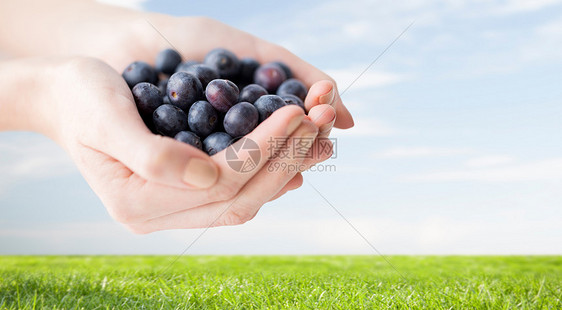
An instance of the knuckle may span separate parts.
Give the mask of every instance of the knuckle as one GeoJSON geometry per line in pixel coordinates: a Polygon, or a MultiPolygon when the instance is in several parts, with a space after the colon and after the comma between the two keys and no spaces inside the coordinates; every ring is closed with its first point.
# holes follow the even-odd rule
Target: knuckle
{"type": "Polygon", "coordinates": [[[72,72],[76,72],[80,74],[84,74],[84,72],[88,72],[94,67],[101,65],[105,65],[103,62],[95,58],[86,56],[72,56],[64,61],[63,66],[65,68],[72,72]]]}
{"type": "Polygon", "coordinates": [[[228,226],[239,225],[243,224],[249,221],[255,217],[256,213],[250,207],[246,206],[233,206],[224,214],[223,218],[222,225],[228,226]]]}
{"type": "MultiPolygon", "coordinates": [[[[146,151],[141,153],[142,158],[140,160],[141,164],[140,165],[141,173],[145,175],[148,178],[159,178],[163,176],[164,172],[162,168],[167,161],[170,157],[170,153],[168,149],[160,147],[161,148],[153,147],[151,145],[147,147],[146,151]]],[[[163,137],[157,135],[157,139],[163,139],[163,137]]]]}
{"type": "Polygon", "coordinates": [[[120,207],[115,207],[111,208],[108,208],[108,213],[109,211],[110,216],[118,222],[124,224],[132,223],[133,221],[132,213],[126,208],[120,207]]]}
{"type": "Polygon", "coordinates": [[[232,200],[238,193],[240,188],[237,184],[223,183],[219,185],[212,188],[212,190],[209,190],[209,198],[218,201],[232,200]]]}
{"type": "Polygon", "coordinates": [[[107,206],[107,210],[110,216],[118,222],[122,224],[133,224],[138,223],[144,220],[144,216],[143,216],[134,208],[129,204],[124,204],[114,204],[107,206]]]}
{"type": "Polygon", "coordinates": [[[304,180],[301,174],[299,174],[297,178],[296,176],[295,179],[293,186],[295,187],[292,189],[297,189],[301,187],[303,184],[304,180]]]}
{"type": "Polygon", "coordinates": [[[214,19],[206,16],[195,16],[197,17],[193,17],[193,19],[195,23],[204,27],[210,26],[217,23],[217,20],[214,19]]]}

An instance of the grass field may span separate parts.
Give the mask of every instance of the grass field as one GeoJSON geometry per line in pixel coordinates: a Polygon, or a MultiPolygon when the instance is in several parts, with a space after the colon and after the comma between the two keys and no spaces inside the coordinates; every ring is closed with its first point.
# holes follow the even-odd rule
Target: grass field
{"type": "Polygon", "coordinates": [[[175,257],[163,256],[0,256],[0,309],[192,309],[276,309],[280,308],[327,309],[417,308],[438,309],[562,309],[562,256],[507,256],[503,257],[447,256],[392,256],[388,258],[402,276],[380,257],[374,256],[185,256],[168,268],[175,257]]]}

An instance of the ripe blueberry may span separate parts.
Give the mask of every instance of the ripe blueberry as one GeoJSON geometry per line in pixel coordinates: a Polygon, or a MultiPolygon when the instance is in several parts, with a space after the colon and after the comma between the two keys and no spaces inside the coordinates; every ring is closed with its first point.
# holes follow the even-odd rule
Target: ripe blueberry
{"type": "Polygon", "coordinates": [[[165,49],[160,52],[156,57],[155,63],[155,67],[157,71],[170,75],[174,73],[176,68],[181,62],[181,55],[176,51],[172,49],[165,49]]]}
{"type": "Polygon", "coordinates": [[[174,137],[174,139],[191,145],[201,150],[202,150],[202,143],[199,137],[195,134],[189,131],[179,131],[174,137]]]}
{"type": "Polygon", "coordinates": [[[148,82],[152,84],[157,84],[158,80],[158,76],[156,71],[148,64],[144,62],[140,61],[135,61],[125,68],[122,75],[125,80],[130,88],[133,88],[137,84],[143,82],[148,82]]]}
{"type": "Polygon", "coordinates": [[[232,143],[233,139],[231,136],[224,132],[215,132],[208,136],[203,142],[203,149],[207,154],[211,156],[215,154],[228,147],[232,143]]]}
{"type": "Polygon", "coordinates": [[[212,50],[205,56],[204,63],[214,69],[218,72],[221,78],[225,78],[230,79],[235,77],[238,75],[240,67],[240,62],[235,54],[225,49],[221,48],[217,48],[212,50]]]}
{"type": "Polygon", "coordinates": [[[241,102],[246,102],[255,103],[256,100],[260,97],[268,94],[267,90],[261,86],[257,84],[249,84],[241,90],[239,98],[240,103],[241,102]]]}
{"type": "Polygon", "coordinates": [[[188,61],[181,63],[176,67],[175,72],[185,71],[188,68],[193,65],[200,64],[200,62],[198,61],[192,60],[188,60],[188,61]]]}
{"type": "Polygon", "coordinates": [[[278,109],[286,105],[285,101],[280,97],[276,95],[266,95],[259,98],[254,104],[258,111],[259,115],[259,121],[262,122],[270,116],[274,112],[278,109]]]}
{"type": "Polygon", "coordinates": [[[188,123],[187,116],[183,110],[174,105],[164,104],[159,107],[154,111],[153,116],[153,122],[156,130],[163,135],[167,136],[174,137],[178,132],[188,130],[188,123]]]}
{"type": "Polygon", "coordinates": [[[169,79],[167,86],[167,94],[171,103],[179,107],[185,111],[187,111],[191,105],[202,97],[202,87],[201,83],[198,78],[191,74],[184,72],[177,72],[172,75],[169,79]]]}
{"type": "Polygon", "coordinates": [[[200,81],[202,85],[203,89],[205,89],[208,84],[213,80],[219,78],[219,74],[212,68],[206,65],[202,64],[197,64],[189,67],[184,70],[184,71],[193,75],[197,77],[200,81]]]}
{"type": "Polygon", "coordinates": [[[293,75],[291,69],[284,63],[280,61],[276,61],[272,63],[279,65],[278,66],[284,71],[286,75],[286,78],[289,79],[293,77],[293,75]]]}
{"type": "Polygon", "coordinates": [[[223,123],[225,131],[232,137],[239,137],[244,136],[249,133],[254,129],[255,129],[259,122],[259,114],[257,108],[252,104],[248,102],[240,102],[230,108],[226,114],[223,123]]]}
{"type": "Polygon", "coordinates": [[[205,94],[208,102],[216,109],[220,112],[227,112],[230,107],[237,103],[239,95],[239,90],[237,86],[232,82],[228,80],[220,79],[215,79],[208,84],[206,88],[205,94]]]}
{"type": "Polygon", "coordinates": [[[189,128],[196,134],[201,137],[205,137],[212,133],[216,128],[219,122],[219,117],[217,112],[209,102],[205,101],[197,101],[190,107],[188,115],[188,120],[189,128]]]}
{"type": "Polygon", "coordinates": [[[146,117],[150,117],[153,113],[159,106],[163,104],[162,95],[159,90],[155,85],[146,82],[142,82],[137,84],[133,87],[132,92],[137,108],[141,116],[146,117]]]}
{"type": "Polygon", "coordinates": [[[254,78],[254,83],[258,84],[266,89],[270,93],[274,93],[277,89],[286,79],[286,75],[280,66],[274,63],[267,63],[269,64],[262,65],[255,71],[254,78]]]}
{"type": "Polygon", "coordinates": [[[308,92],[306,86],[300,81],[296,79],[289,79],[285,81],[279,86],[279,87],[277,91],[277,95],[281,96],[286,95],[292,95],[296,96],[302,100],[304,101],[308,92]]]}
{"type": "Polygon", "coordinates": [[[292,104],[300,106],[306,113],[306,110],[304,104],[302,100],[296,96],[289,94],[281,96],[280,96],[285,102],[288,105],[292,104]]]}
{"type": "Polygon", "coordinates": [[[238,77],[241,82],[250,83],[252,82],[254,74],[256,70],[259,66],[260,64],[255,59],[251,58],[244,58],[240,60],[240,69],[238,77]]]}

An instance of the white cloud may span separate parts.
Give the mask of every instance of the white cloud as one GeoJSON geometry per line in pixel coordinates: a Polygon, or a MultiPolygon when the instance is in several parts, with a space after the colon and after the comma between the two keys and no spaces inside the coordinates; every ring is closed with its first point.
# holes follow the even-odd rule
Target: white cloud
{"type": "Polygon", "coordinates": [[[512,163],[516,160],[513,157],[504,155],[491,155],[487,156],[482,156],[468,159],[465,163],[466,166],[473,168],[496,166],[506,164],[512,163]]]}
{"type": "Polygon", "coordinates": [[[397,134],[396,130],[384,122],[380,120],[373,118],[355,118],[355,125],[352,129],[340,130],[336,128],[333,129],[331,136],[338,138],[340,137],[373,136],[391,136],[397,134]]]}
{"type": "Polygon", "coordinates": [[[474,151],[468,148],[454,148],[432,147],[398,147],[381,151],[374,154],[375,158],[393,159],[402,158],[432,157],[441,157],[459,155],[468,154],[474,151]]]}
{"type": "Polygon", "coordinates": [[[507,15],[517,13],[526,13],[535,11],[549,7],[554,5],[561,4],[562,1],[558,0],[511,0],[507,1],[501,2],[496,2],[496,6],[491,8],[492,12],[499,15],[507,15]]]}
{"type": "Polygon", "coordinates": [[[512,182],[529,181],[552,180],[562,180],[562,158],[552,158],[533,162],[511,165],[498,168],[478,169],[469,169],[450,171],[434,172],[430,173],[409,175],[399,177],[399,180],[410,182],[444,182],[467,181],[496,182],[512,182]]]}
{"type": "Polygon", "coordinates": [[[553,38],[557,37],[560,39],[562,36],[562,19],[554,19],[556,20],[549,21],[537,27],[536,30],[537,34],[547,36],[552,36],[553,38]]]}
{"type": "MultiPolygon", "coordinates": [[[[412,220],[402,218],[368,217],[349,217],[348,219],[361,234],[361,237],[345,220],[334,214],[331,218],[291,219],[281,219],[271,216],[258,216],[253,221],[241,226],[214,228],[209,230],[187,251],[187,255],[192,254],[377,254],[362,238],[362,235],[381,252],[388,254],[562,254],[562,249],[558,246],[562,241],[559,233],[559,221],[554,217],[548,217],[543,220],[531,220],[519,211],[498,221],[484,217],[476,219],[461,219],[442,216],[429,216],[412,220]]],[[[44,225],[28,229],[0,229],[0,238],[7,238],[13,242],[6,242],[0,253],[50,254],[180,254],[203,230],[176,230],[138,236],[130,233],[114,222],[100,221],[44,225]]]]}
{"type": "Polygon", "coordinates": [[[325,70],[325,72],[335,80],[338,86],[339,91],[342,92],[349,87],[349,91],[368,88],[388,86],[389,85],[398,83],[408,79],[406,76],[393,73],[376,71],[368,71],[360,76],[361,73],[367,68],[368,64],[363,65],[365,66],[354,66],[350,68],[342,69],[333,69],[325,70]]]}
{"type": "Polygon", "coordinates": [[[41,136],[32,134],[26,134],[19,137],[20,139],[0,140],[0,176],[0,189],[5,188],[16,181],[43,178],[48,178],[75,173],[77,170],[65,152],[53,142],[41,136]]]}
{"type": "Polygon", "coordinates": [[[97,0],[98,2],[107,4],[112,5],[129,8],[139,10],[143,10],[143,4],[148,0],[97,0]]]}

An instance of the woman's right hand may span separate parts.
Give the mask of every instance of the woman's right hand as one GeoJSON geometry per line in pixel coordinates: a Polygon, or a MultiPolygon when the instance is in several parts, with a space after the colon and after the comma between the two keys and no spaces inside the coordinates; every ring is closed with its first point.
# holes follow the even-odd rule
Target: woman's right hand
{"type": "MultiPolygon", "coordinates": [[[[89,184],[102,201],[111,216],[136,233],[145,233],[166,229],[189,228],[241,224],[253,218],[263,204],[289,190],[301,186],[302,180],[299,171],[332,155],[311,152],[313,158],[296,158],[297,156],[270,156],[274,153],[291,154],[302,154],[310,145],[302,145],[294,140],[314,141],[320,124],[316,124],[306,118],[302,109],[297,106],[287,106],[277,111],[247,136],[259,146],[261,158],[256,168],[246,173],[236,171],[229,166],[223,150],[211,157],[191,146],[173,139],[151,133],[138,114],[131,92],[119,73],[103,62],[95,59],[79,57],[68,59],[35,63],[31,72],[44,72],[39,93],[35,94],[33,89],[20,89],[35,106],[19,106],[18,113],[29,113],[25,116],[32,120],[33,127],[52,138],[68,152],[89,184]],[[270,169],[276,167],[300,167],[297,169],[270,169]]],[[[243,149],[239,154],[241,160],[249,156],[243,149]]]]}

